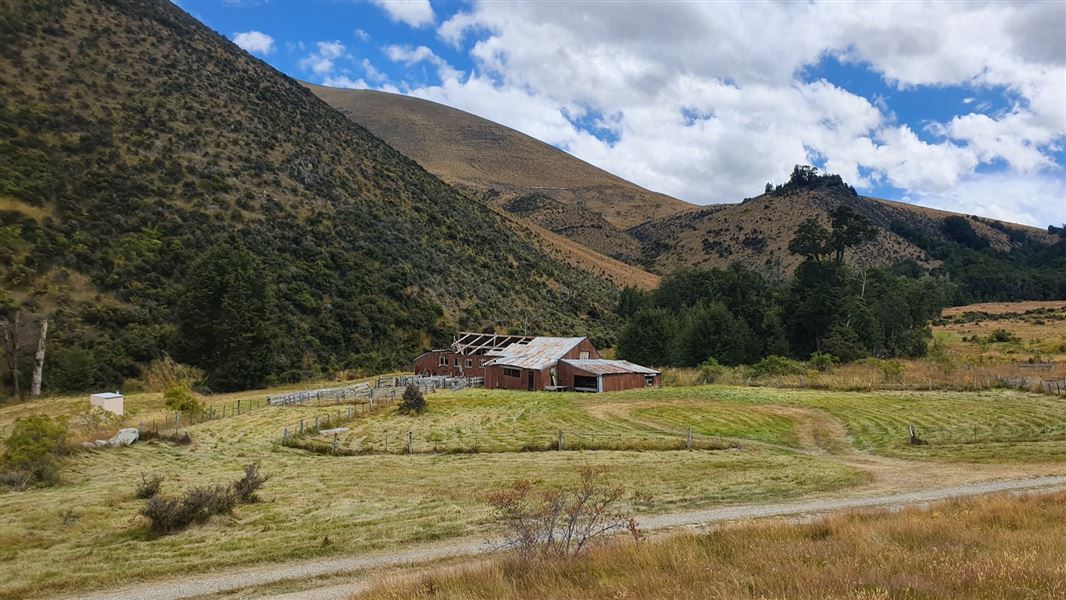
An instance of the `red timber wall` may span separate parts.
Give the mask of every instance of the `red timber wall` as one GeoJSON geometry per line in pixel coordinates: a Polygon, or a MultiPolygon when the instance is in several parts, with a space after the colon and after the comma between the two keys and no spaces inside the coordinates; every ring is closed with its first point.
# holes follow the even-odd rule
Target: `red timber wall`
{"type": "MultiPolygon", "coordinates": [[[[602,376],[602,391],[607,392],[619,391],[631,389],[637,389],[646,387],[645,382],[645,375],[638,373],[622,373],[618,374],[606,374],[602,376]]],[[[657,388],[659,384],[659,375],[655,375],[655,380],[654,384],[657,388]]]]}
{"type": "MultiPolygon", "coordinates": [[[[642,388],[646,387],[644,375],[639,373],[602,374],[602,391],[607,392],[642,388]]],[[[574,388],[574,376],[596,377],[596,375],[564,363],[559,363],[557,373],[560,385],[574,388]]],[[[660,385],[660,375],[655,375],[654,387],[660,385]]]]}
{"type": "Polygon", "coordinates": [[[465,355],[457,354],[450,351],[433,350],[425,353],[416,358],[414,362],[414,373],[421,375],[448,376],[485,377],[485,369],[482,364],[489,361],[492,357],[465,355]],[[446,366],[440,366],[440,360],[442,356],[446,359],[446,366]],[[471,367],[466,366],[469,359],[471,367]],[[455,365],[458,358],[458,366],[455,365]]]}

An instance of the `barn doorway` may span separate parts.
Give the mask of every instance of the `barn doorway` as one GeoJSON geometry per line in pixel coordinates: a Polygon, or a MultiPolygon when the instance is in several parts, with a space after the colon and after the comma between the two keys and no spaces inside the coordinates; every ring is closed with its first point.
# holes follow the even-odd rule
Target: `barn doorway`
{"type": "Polygon", "coordinates": [[[532,392],[535,388],[535,379],[533,371],[528,371],[528,385],[527,389],[532,392]]]}
{"type": "Polygon", "coordinates": [[[598,381],[596,376],[583,376],[575,375],[574,380],[574,387],[575,391],[590,392],[598,392],[598,381]]]}

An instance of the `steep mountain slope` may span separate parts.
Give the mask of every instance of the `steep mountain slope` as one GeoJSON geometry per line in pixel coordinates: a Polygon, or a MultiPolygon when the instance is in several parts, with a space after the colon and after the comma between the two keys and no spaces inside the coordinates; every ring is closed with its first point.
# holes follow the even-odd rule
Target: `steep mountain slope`
{"type": "Polygon", "coordinates": [[[840,205],[848,206],[869,220],[879,232],[875,240],[849,252],[846,259],[852,265],[862,267],[887,266],[910,260],[925,268],[934,268],[941,262],[916,243],[915,235],[942,239],[945,219],[963,217],[978,236],[994,249],[1008,253],[1026,243],[1049,246],[1058,240],[1045,230],[873,198],[859,196],[848,185],[821,182],[811,185],[786,185],[776,192],[763,194],[738,204],[718,205],[649,222],[630,229],[629,233],[644,244],[652,271],[663,272],[686,266],[717,267],[740,264],[765,273],[786,276],[803,260],[789,253],[788,246],[799,224],[810,217],[828,223],[828,213],[840,205]]]}
{"type": "Polygon", "coordinates": [[[509,128],[462,111],[422,99],[375,91],[340,89],[304,84],[317,95],[447,182],[469,189],[495,206],[500,206],[527,221],[573,240],[608,256],[632,263],[639,262],[641,246],[622,231],[651,219],[666,217],[691,209],[693,205],[642,188],[582,161],[558,149],[509,128]]]}
{"type": "Polygon", "coordinates": [[[283,345],[271,370],[276,379],[293,379],[339,368],[379,368],[401,364],[414,352],[458,327],[516,329],[609,337],[615,325],[610,311],[615,292],[607,282],[552,259],[492,212],[447,185],[291,80],[208,29],[167,0],[74,0],[50,3],[15,0],[0,4],[0,274],[2,303],[54,317],[50,373],[65,372],[85,386],[110,385],[137,374],[138,365],[175,346],[174,311],[192,260],[219,244],[246,246],[262,261],[276,286],[283,345]]]}

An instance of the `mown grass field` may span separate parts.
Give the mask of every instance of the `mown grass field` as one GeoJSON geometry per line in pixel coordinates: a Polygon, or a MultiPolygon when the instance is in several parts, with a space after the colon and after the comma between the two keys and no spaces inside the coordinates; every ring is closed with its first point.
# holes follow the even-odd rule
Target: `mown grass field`
{"type": "MultiPolygon", "coordinates": [[[[0,494],[5,526],[0,533],[0,598],[53,595],[61,592],[114,586],[140,580],[226,569],[255,563],[357,553],[450,538],[489,535],[493,521],[484,497],[520,477],[563,485],[585,464],[607,465],[634,495],[631,506],[641,514],[830,494],[863,487],[876,476],[847,456],[873,454],[918,464],[1001,463],[1066,473],[1066,446],[1061,427],[1066,421],[1066,401],[1021,392],[840,392],[752,387],[702,386],[590,395],[469,390],[428,395],[429,411],[418,417],[397,415],[394,405],[353,419],[343,439],[344,447],[367,446],[383,431],[395,436],[389,454],[330,456],[279,445],[282,427],[345,407],[261,407],[240,415],[190,426],[191,447],[152,442],[121,449],[84,451],[64,460],[60,487],[0,494]],[[133,493],[141,472],[164,474],[164,494],[175,494],[190,486],[226,483],[237,478],[243,465],[254,460],[272,477],[264,489],[265,503],[238,507],[233,514],[167,537],[151,539],[133,493]],[[551,444],[562,429],[568,444],[590,434],[616,440],[615,450],[522,452],[531,441],[551,444]],[[720,438],[739,447],[723,450],[664,450],[663,439],[680,448],[689,426],[697,437],[720,438]],[[906,445],[907,423],[914,422],[930,444],[916,447],[906,445]],[[470,445],[476,437],[479,453],[447,454],[450,444],[470,445]],[[406,456],[398,442],[411,430],[418,454],[406,456]]],[[[15,418],[36,412],[77,414],[88,402],[80,396],[0,407],[0,428],[8,431],[15,418]]],[[[159,395],[145,394],[128,397],[131,424],[163,411],[159,395]]],[[[212,398],[215,405],[266,397],[262,391],[212,398]]]]}
{"type": "Polygon", "coordinates": [[[428,599],[592,599],[729,598],[739,599],[784,598],[804,600],[828,599],[955,598],[960,600],[1066,598],[1066,575],[1061,558],[1066,555],[1066,492],[1042,496],[1012,497],[1006,496],[940,503],[928,509],[911,508],[900,512],[862,512],[829,517],[806,524],[774,523],[723,528],[704,534],[690,534],[638,545],[627,543],[598,548],[582,559],[544,562],[532,565],[506,559],[467,568],[454,568],[418,577],[386,579],[369,592],[356,597],[361,600],[428,599]]]}

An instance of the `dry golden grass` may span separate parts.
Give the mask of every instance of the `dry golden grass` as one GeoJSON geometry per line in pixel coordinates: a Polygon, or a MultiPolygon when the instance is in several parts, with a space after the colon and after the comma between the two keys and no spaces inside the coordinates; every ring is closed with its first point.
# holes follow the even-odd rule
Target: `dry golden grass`
{"type": "Polygon", "coordinates": [[[587,556],[578,560],[525,563],[509,558],[469,568],[455,568],[414,578],[386,580],[370,592],[357,596],[360,600],[546,598],[633,600],[669,598],[788,599],[1043,599],[1066,598],[1066,492],[1039,496],[1002,496],[937,504],[929,508],[912,508],[897,512],[860,512],[818,519],[808,524],[774,523],[732,527],[639,544],[622,542],[595,549],[587,556]]]}
{"type": "Polygon", "coordinates": [[[960,315],[970,312],[978,312],[992,314],[1018,314],[1037,309],[1059,309],[1066,308],[1066,301],[1058,300],[1051,301],[1030,301],[977,303],[969,305],[945,308],[941,313],[946,317],[960,315]]]}

